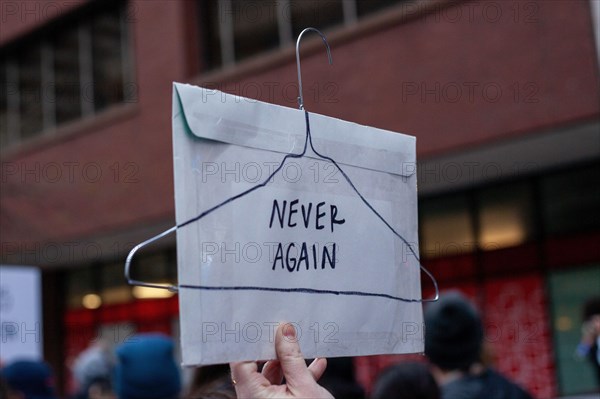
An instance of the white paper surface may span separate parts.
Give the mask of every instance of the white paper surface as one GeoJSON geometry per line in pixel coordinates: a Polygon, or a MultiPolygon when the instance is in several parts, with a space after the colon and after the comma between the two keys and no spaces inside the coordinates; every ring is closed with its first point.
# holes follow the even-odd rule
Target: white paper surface
{"type": "MultiPolygon", "coordinates": [[[[407,247],[362,200],[333,163],[320,158],[309,149],[305,157],[288,159],[267,184],[219,208],[200,220],[177,229],[177,241],[182,350],[183,363],[189,365],[223,363],[233,361],[274,358],[274,332],[279,322],[292,322],[297,329],[303,354],[306,358],[423,352],[421,303],[408,301],[421,299],[419,264],[407,247]]],[[[173,102],[173,136],[177,225],[182,224],[214,206],[267,180],[288,153],[301,154],[306,138],[304,112],[187,85],[175,84],[173,102]]],[[[310,113],[311,132],[315,150],[334,159],[369,203],[413,248],[418,249],[415,159],[415,138],[406,135],[385,131],[310,113]]]]}

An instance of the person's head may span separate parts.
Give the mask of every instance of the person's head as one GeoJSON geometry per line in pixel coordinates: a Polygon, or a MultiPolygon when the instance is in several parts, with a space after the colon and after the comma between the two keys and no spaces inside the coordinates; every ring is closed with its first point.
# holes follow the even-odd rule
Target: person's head
{"type": "Polygon", "coordinates": [[[376,382],[373,391],[371,395],[371,399],[394,399],[398,398],[409,399],[440,399],[440,390],[426,364],[418,362],[407,362],[394,365],[387,368],[381,373],[376,382]]]}
{"type": "Polygon", "coordinates": [[[594,316],[600,315],[600,297],[592,297],[585,302],[583,309],[583,321],[587,321],[591,320],[594,316]]]}
{"type": "Polygon", "coordinates": [[[583,319],[582,332],[589,340],[593,340],[600,335],[600,297],[594,297],[587,300],[583,306],[583,319]]]}
{"type": "Polygon", "coordinates": [[[103,378],[99,378],[91,381],[87,387],[86,393],[88,399],[115,399],[116,397],[113,391],[112,381],[109,379],[103,378]]]}
{"type": "Polygon", "coordinates": [[[365,394],[364,389],[360,386],[356,380],[353,359],[349,357],[341,357],[337,358],[330,358],[327,362],[327,368],[322,376],[319,380],[319,384],[332,394],[335,398],[344,398],[351,399],[364,398],[365,394]]]}
{"type": "Polygon", "coordinates": [[[73,375],[78,387],[78,397],[83,398],[90,398],[92,397],[99,398],[109,397],[112,390],[112,378],[114,370],[114,360],[108,345],[101,341],[93,343],[88,349],[80,353],[74,363],[73,375]]]}
{"type": "Polygon", "coordinates": [[[45,362],[30,360],[19,360],[11,363],[2,369],[1,373],[1,377],[5,382],[9,398],[36,399],[55,399],[53,375],[51,369],[45,362]]]}
{"type": "Polygon", "coordinates": [[[425,309],[424,317],[425,321],[425,353],[433,364],[443,370],[460,370],[467,371],[472,365],[480,360],[483,337],[483,327],[479,314],[471,303],[459,292],[451,292],[441,296],[437,302],[430,303],[425,309]]]}
{"type": "Polygon", "coordinates": [[[228,398],[235,398],[235,390],[231,378],[230,368],[228,364],[218,364],[199,367],[194,369],[192,378],[186,394],[185,398],[189,399],[228,398]]]}
{"type": "Polygon", "coordinates": [[[119,399],[169,399],[178,397],[181,387],[180,372],[173,355],[173,341],[168,337],[161,334],[140,334],[132,337],[126,342],[117,348],[117,362],[114,381],[115,391],[119,399]]]}

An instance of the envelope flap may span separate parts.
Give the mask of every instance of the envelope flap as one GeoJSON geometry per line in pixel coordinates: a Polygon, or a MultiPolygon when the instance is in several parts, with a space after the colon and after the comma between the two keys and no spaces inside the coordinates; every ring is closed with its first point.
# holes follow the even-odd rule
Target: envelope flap
{"type": "MultiPolygon", "coordinates": [[[[300,153],[304,145],[306,134],[304,111],[263,102],[221,92],[180,83],[174,83],[174,99],[178,96],[180,108],[191,133],[198,138],[214,140],[231,144],[281,153],[300,153]]],[[[416,173],[416,139],[412,136],[369,127],[310,112],[311,135],[316,149],[321,153],[334,159],[339,163],[408,177],[416,173]]]]}

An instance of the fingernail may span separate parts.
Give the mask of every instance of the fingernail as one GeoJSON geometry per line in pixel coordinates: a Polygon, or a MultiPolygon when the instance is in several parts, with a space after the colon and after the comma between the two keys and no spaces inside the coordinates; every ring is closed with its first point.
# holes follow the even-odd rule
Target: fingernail
{"type": "Polygon", "coordinates": [[[286,337],[291,338],[295,338],[296,334],[296,332],[294,326],[290,324],[288,324],[284,326],[283,331],[283,335],[286,337]]]}

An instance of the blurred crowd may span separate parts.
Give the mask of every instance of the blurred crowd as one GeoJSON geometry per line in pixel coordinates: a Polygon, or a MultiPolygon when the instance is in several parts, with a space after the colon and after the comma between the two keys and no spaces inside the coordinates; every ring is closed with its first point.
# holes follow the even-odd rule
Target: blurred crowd
{"type": "MultiPolygon", "coordinates": [[[[182,376],[174,356],[174,344],[171,338],[161,334],[139,334],[114,349],[102,341],[96,341],[78,356],[72,368],[77,390],[72,399],[221,399],[249,397],[274,397],[295,398],[306,397],[367,398],[366,393],[355,380],[352,359],[316,359],[310,363],[303,358],[297,340],[285,338],[295,338],[294,327],[287,323],[288,332],[281,325],[277,332],[275,343],[277,358],[265,363],[246,362],[195,368],[187,384],[182,384],[182,376]]],[[[409,399],[532,399],[529,393],[494,370],[485,360],[484,333],[481,318],[473,305],[458,292],[451,292],[425,307],[425,355],[423,361],[398,363],[382,371],[368,397],[372,399],[404,398],[409,399]]],[[[0,399],[54,399],[58,397],[55,392],[51,368],[43,361],[19,360],[7,365],[0,370],[0,399]]],[[[585,333],[578,351],[593,362],[599,371],[600,313],[597,300],[587,305],[585,333]]]]}

